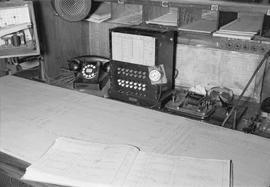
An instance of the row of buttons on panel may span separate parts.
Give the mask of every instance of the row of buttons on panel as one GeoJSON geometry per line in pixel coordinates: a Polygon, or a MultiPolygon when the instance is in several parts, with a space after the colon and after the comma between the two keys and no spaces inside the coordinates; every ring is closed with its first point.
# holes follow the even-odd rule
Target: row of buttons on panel
{"type": "Polygon", "coordinates": [[[136,82],[120,79],[117,80],[119,86],[127,88],[129,88],[141,91],[146,91],[146,84],[136,82]]]}
{"type": "Polygon", "coordinates": [[[147,75],[147,72],[143,71],[129,69],[123,68],[118,67],[117,70],[117,74],[121,74],[132,77],[138,78],[145,79],[147,75]]]}

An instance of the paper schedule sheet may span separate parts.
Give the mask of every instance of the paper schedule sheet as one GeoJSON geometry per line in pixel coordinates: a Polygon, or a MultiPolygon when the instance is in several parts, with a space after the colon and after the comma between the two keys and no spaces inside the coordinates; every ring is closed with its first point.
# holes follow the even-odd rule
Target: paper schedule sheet
{"type": "Polygon", "coordinates": [[[22,179],[24,179],[42,182],[62,185],[95,187],[99,184],[109,184],[113,186],[121,186],[130,168],[138,150],[136,147],[124,145],[110,145],[87,142],[64,138],[58,138],[48,152],[42,156],[40,160],[29,167],[22,179]]]}
{"type": "Polygon", "coordinates": [[[231,183],[231,160],[202,159],[176,156],[152,153],[148,153],[141,151],[136,146],[116,144],[101,144],[66,138],[58,138],[48,151],[35,163],[28,167],[25,174],[22,179],[62,185],[83,187],[100,186],[111,186],[116,187],[120,186],[129,187],[184,187],[194,186],[207,187],[230,187],[231,183]]]}
{"type": "Polygon", "coordinates": [[[144,65],[150,66],[154,66],[155,65],[156,41],[154,37],[140,35],[121,33],[116,32],[112,32],[112,59],[115,60],[144,65]]]}
{"type": "Polygon", "coordinates": [[[131,171],[128,176],[126,181],[125,186],[134,187],[168,187],[221,187],[230,186],[230,161],[220,160],[212,160],[184,157],[175,156],[141,152],[138,156],[131,171]]]}

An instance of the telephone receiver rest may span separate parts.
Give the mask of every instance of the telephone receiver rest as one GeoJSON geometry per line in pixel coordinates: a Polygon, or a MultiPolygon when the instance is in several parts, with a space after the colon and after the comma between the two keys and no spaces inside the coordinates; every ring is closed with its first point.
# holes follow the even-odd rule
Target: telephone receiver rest
{"type": "Polygon", "coordinates": [[[109,59],[105,57],[97,56],[88,55],[84,56],[80,56],[73,58],[69,60],[68,59],[68,64],[69,70],[74,71],[80,71],[82,67],[83,63],[89,63],[89,64],[93,63],[100,62],[100,66],[102,71],[107,72],[109,72],[109,69],[110,59],[109,59]]]}

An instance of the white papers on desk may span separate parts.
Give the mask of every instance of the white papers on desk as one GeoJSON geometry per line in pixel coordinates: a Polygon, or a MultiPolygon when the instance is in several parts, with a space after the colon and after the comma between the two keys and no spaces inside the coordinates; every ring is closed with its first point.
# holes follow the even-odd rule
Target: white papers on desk
{"type": "Polygon", "coordinates": [[[225,187],[229,187],[231,182],[230,181],[231,174],[230,167],[230,161],[222,160],[198,159],[199,158],[183,157],[160,154],[140,152],[137,157],[131,170],[128,176],[124,186],[133,187],[225,187]]]}
{"type": "Polygon", "coordinates": [[[94,143],[65,138],[59,138],[46,154],[42,156],[40,160],[28,167],[22,179],[55,184],[83,187],[109,186],[140,187],[144,186],[175,187],[186,187],[190,186],[211,187],[229,187],[231,183],[231,162],[228,160],[221,160],[201,159],[166,155],[142,152],[134,146],[129,145],[105,144],[94,143]]]}
{"type": "Polygon", "coordinates": [[[262,29],[262,27],[264,16],[262,15],[252,15],[245,13],[241,13],[243,14],[239,14],[237,19],[223,26],[217,31],[214,34],[213,32],[213,36],[224,37],[239,39],[243,39],[250,40],[262,29]]]}
{"type": "Polygon", "coordinates": [[[101,186],[121,186],[124,181],[129,170],[139,150],[135,147],[126,145],[111,145],[88,142],[65,138],[58,138],[48,152],[43,155],[40,160],[28,167],[25,174],[22,179],[31,180],[41,182],[63,185],[72,186],[94,187],[101,186]]]}

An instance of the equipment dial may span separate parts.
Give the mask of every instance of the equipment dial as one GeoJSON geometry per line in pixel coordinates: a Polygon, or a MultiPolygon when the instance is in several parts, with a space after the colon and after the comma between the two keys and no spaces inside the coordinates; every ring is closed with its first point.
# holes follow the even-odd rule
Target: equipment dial
{"type": "Polygon", "coordinates": [[[151,81],[156,82],[160,80],[162,76],[162,73],[156,69],[154,69],[149,72],[149,77],[151,81]]]}

